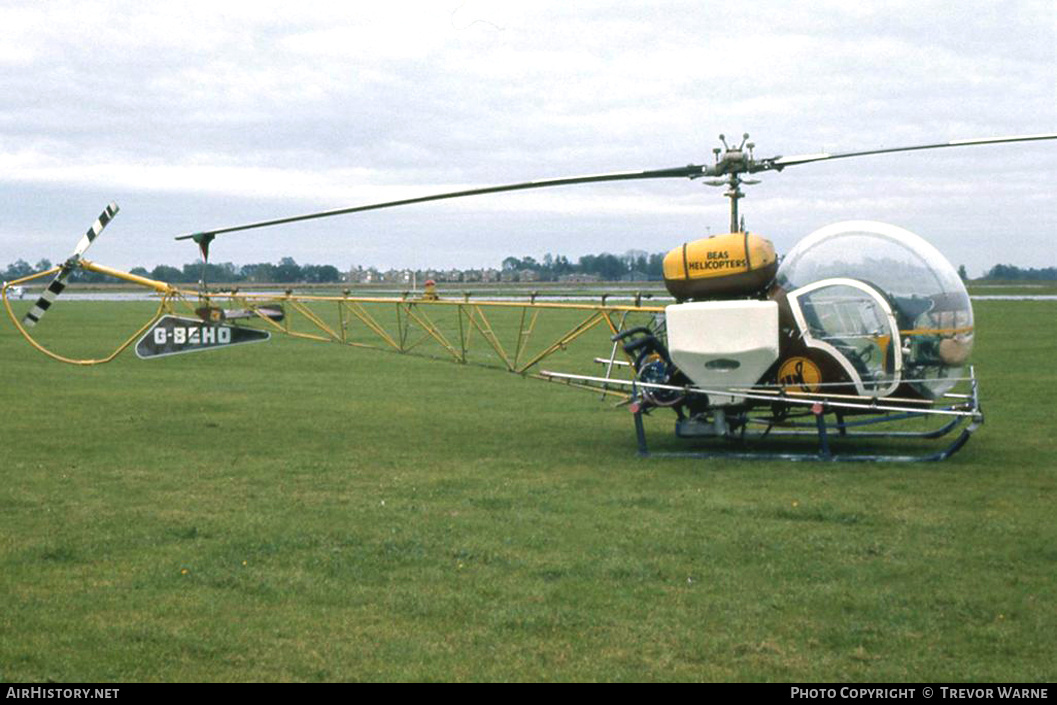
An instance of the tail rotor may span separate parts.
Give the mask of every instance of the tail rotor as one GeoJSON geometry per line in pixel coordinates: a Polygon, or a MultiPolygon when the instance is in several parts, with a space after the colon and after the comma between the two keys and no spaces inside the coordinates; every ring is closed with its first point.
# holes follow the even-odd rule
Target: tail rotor
{"type": "Polygon", "coordinates": [[[36,325],[59,295],[64,291],[68,277],[92,243],[117,213],[119,209],[116,203],[111,202],[104,210],[81,239],[72,254],[61,267],[59,271],[34,305],[23,319],[22,323],[27,329],[36,325]]]}

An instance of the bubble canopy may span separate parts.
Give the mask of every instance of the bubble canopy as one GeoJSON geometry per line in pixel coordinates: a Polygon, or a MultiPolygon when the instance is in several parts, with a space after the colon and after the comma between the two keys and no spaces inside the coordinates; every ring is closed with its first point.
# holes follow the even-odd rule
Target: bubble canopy
{"type": "Polygon", "coordinates": [[[841,278],[858,280],[877,290],[892,308],[903,344],[904,381],[917,380],[933,394],[941,393],[947,384],[935,384],[939,379],[952,379],[968,359],[973,337],[973,314],[968,294],[958,274],[938,250],[919,236],[897,226],[871,221],[848,221],[827,226],[812,233],[799,242],[782,261],[777,274],[777,283],[794,298],[798,290],[823,280],[841,278]]]}
{"type": "Polygon", "coordinates": [[[802,239],[784,259],[778,273],[779,282],[788,290],[826,278],[839,276],[855,278],[871,283],[891,296],[934,296],[939,295],[967,297],[965,287],[949,262],[928,242],[911,232],[893,225],[870,221],[847,221],[823,227],[802,239]]]}

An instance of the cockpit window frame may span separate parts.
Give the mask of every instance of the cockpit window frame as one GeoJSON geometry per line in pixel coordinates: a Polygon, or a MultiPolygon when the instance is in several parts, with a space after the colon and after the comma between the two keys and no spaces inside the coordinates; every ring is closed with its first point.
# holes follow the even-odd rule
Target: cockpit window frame
{"type": "Polygon", "coordinates": [[[902,343],[898,324],[892,308],[883,292],[876,287],[856,278],[835,277],[816,281],[791,291],[787,296],[792,314],[806,347],[824,351],[839,363],[861,396],[872,397],[882,397],[892,394],[902,382],[902,343]],[[893,359],[893,370],[887,371],[893,379],[887,386],[883,387],[871,380],[870,384],[874,388],[868,392],[861,375],[844,353],[832,344],[813,336],[805,314],[801,306],[801,298],[815,291],[834,286],[844,286],[856,289],[864,293],[878,305],[884,314],[891,337],[889,345],[893,359]]]}

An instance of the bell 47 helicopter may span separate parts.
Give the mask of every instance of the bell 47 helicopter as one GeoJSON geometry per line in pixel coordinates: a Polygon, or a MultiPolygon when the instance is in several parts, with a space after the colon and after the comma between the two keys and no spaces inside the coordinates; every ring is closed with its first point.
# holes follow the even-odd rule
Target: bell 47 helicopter
{"type": "Polygon", "coordinates": [[[826,160],[951,147],[1057,139],[1057,134],[1002,137],[843,153],[757,158],[746,133],[740,144],[715,148],[713,164],[549,179],[451,192],[318,212],[177,236],[197,243],[207,263],[210,243],[221,234],[444,199],[586,183],[672,178],[707,179],[730,199],[730,232],[686,243],[670,251],[663,260],[664,282],[675,303],[653,306],[637,294],[631,303],[546,301],[533,294],[526,300],[482,300],[406,292],[396,298],[357,296],[349,290],[330,296],[209,290],[203,281],[198,289],[186,289],[87,261],[82,255],[118,211],[114,203],[105,210],[63,264],[3,285],[4,304],[16,328],[36,349],[60,361],[88,366],[109,361],[134,343],[138,357],[150,358],[265,340],[273,332],[304,339],[412,353],[431,348],[458,363],[476,362],[617,397],[633,414],[639,453],[649,455],[643,416],[666,408],[675,415],[675,436],[689,440],[693,448],[664,455],[831,460],[941,460],[960,449],[983,420],[973,368],[969,365],[974,333],[973,311],[966,289],[950,263],[925,240],[902,228],[877,222],[851,221],[826,226],[805,237],[782,259],[768,240],[744,229],[737,214],[742,185],[758,183],[743,176],[826,160]],[[79,267],[156,291],[161,303],[151,319],[107,356],[90,360],[63,356],[42,345],[30,333],[66,287],[70,274],[79,267]],[[596,375],[540,369],[541,364],[598,325],[609,329],[608,355],[593,359],[605,370],[596,375]],[[541,311],[585,316],[567,332],[536,349],[530,345],[541,311]],[[8,292],[47,276],[54,276],[34,305],[20,317],[12,306],[8,292]],[[906,444],[941,438],[960,430],[942,449],[905,451],[906,444]],[[379,313],[384,308],[395,308],[395,327],[379,313]],[[853,439],[852,452],[836,451],[853,439]],[[500,326],[500,315],[514,318],[500,326]]]}

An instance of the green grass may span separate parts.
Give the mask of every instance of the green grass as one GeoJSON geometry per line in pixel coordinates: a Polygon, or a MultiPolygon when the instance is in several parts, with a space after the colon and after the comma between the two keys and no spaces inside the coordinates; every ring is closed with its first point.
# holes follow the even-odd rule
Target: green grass
{"type": "Polygon", "coordinates": [[[971,295],[981,295],[1050,296],[1057,295],[1057,282],[1046,280],[1000,281],[987,281],[978,280],[967,283],[967,289],[971,295]]]}
{"type": "MultiPolygon", "coordinates": [[[[743,462],[636,458],[630,416],[590,394],[481,368],[293,340],[144,362],[129,352],[108,365],[81,369],[48,360],[27,347],[7,323],[0,330],[0,443],[0,681],[484,680],[1052,681],[1057,623],[1057,528],[1054,524],[1057,308],[1051,301],[978,303],[977,365],[987,422],[959,455],[935,465],[743,462]]],[[[131,333],[150,306],[61,302],[41,327],[42,335],[86,351],[96,334],[131,333]]],[[[609,353],[601,333],[591,345],[569,350],[568,357],[609,353]]],[[[657,417],[649,429],[659,439],[670,432],[670,419],[657,417]]]]}

